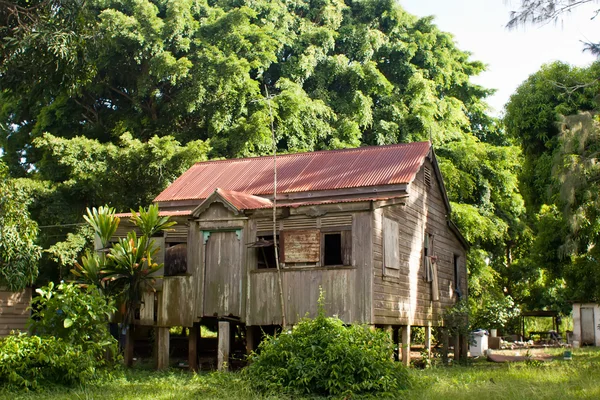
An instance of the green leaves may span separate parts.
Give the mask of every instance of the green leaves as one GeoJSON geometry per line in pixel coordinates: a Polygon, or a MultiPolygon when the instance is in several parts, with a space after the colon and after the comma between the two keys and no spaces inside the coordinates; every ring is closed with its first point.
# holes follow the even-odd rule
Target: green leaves
{"type": "Polygon", "coordinates": [[[93,229],[95,233],[99,238],[103,248],[107,247],[111,239],[114,235],[118,227],[121,218],[115,216],[115,211],[112,207],[102,206],[97,209],[95,207],[91,210],[88,208],[86,209],[87,215],[82,216],[85,220],[93,229]]]}
{"type": "Polygon", "coordinates": [[[282,393],[350,397],[361,395],[398,395],[398,391],[406,388],[409,384],[409,377],[404,367],[393,361],[394,347],[388,334],[380,330],[373,331],[368,326],[354,325],[347,326],[337,318],[327,318],[321,310],[315,319],[305,318],[289,331],[266,337],[260,345],[258,352],[251,355],[251,362],[244,372],[252,385],[261,392],[278,395],[282,393]]]}
{"type": "Polygon", "coordinates": [[[132,215],[131,220],[139,229],[142,234],[148,237],[152,237],[157,233],[166,230],[177,223],[175,222],[169,221],[169,217],[159,217],[159,211],[157,203],[152,205],[148,206],[147,210],[142,207],[139,208],[139,213],[137,213],[133,210],[131,210],[132,215]]]}
{"type": "Polygon", "coordinates": [[[34,282],[38,274],[38,263],[41,257],[41,249],[36,243],[38,228],[37,224],[31,219],[27,208],[28,200],[25,193],[16,185],[15,181],[8,177],[6,167],[0,160],[0,286],[4,286],[13,291],[20,291],[34,282]]]}

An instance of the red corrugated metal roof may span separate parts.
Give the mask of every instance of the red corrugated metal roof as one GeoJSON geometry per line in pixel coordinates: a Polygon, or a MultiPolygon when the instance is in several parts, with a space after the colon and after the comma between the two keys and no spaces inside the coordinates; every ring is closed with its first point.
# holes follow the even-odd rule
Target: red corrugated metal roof
{"type": "Polygon", "coordinates": [[[273,206],[272,202],[270,200],[256,196],[244,193],[232,191],[224,190],[217,187],[216,191],[221,197],[232,205],[239,210],[249,210],[253,209],[268,208],[273,206]]]}
{"type": "MultiPolygon", "coordinates": [[[[374,186],[394,184],[410,183],[420,168],[431,147],[430,142],[416,142],[416,143],[366,147],[361,148],[281,155],[277,157],[278,193],[288,193],[374,186]]],[[[267,195],[273,193],[273,157],[259,157],[203,162],[195,164],[157,197],[155,201],[160,202],[198,199],[205,199],[218,187],[226,190],[256,195],[267,195]]]]}
{"type": "MultiPolygon", "coordinates": [[[[173,211],[165,210],[166,211],[159,210],[159,216],[163,217],[164,216],[170,216],[174,217],[179,216],[191,216],[192,214],[192,210],[177,210],[173,211]]],[[[132,216],[131,212],[127,213],[117,213],[114,215],[120,218],[127,218],[132,216]]]]}

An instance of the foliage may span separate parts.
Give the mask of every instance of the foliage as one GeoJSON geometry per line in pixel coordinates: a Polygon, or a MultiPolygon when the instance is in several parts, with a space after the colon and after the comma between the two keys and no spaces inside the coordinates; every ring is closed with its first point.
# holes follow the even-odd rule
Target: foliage
{"type": "Polygon", "coordinates": [[[561,129],[560,146],[555,155],[554,172],[558,185],[556,191],[563,209],[563,215],[568,227],[568,234],[559,250],[563,256],[571,256],[573,262],[566,266],[565,276],[573,298],[595,300],[600,299],[600,291],[597,286],[600,281],[600,273],[597,266],[599,251],[597,246],[600,242],[600,201],[598,194],[600,187],[600,170],[597,160],[600,149],[600,123],[597,116],[587,112],[565,118],[561,129]]]}
{"type": "Polygon", "coordinates": [[[431,130],[438,137],[444,131],[455,137],[461,131],[486,131],[485,106],[480,99],[491,92],[469,82],[469,77],[483,71],[483,64],[469,60],[469,54],[457,49],[450,35],[439,31],[428,18],[416,19],[391,1],[362,2],[331,0],[313,4],[278,1],[206,2],[163,2],[148,0],[130,3],[91,0],[74,10],[63,0],[57,0],[60,11],[73,11],[62,18],[48,19],[44,26],[48,39],[26,31],[14,41],[15,51],[2,60],[3,90],[0,118],[3,123],[2,147],[14,173],[26,174],[27,166],[44,158],[44,151],[22,151],[45,132],[71,139],[79,136],[114,143],[126,131],[141,140],[168,134],[185,143],[193,139],[211,140],[215,155],[228,156],[263,153],[269,149],[268,109],[263,88],[275,95],[272,104],[280,150],[293,151],[355,146],[361,143],[383,144],[427,138],[431,130]],[[43,48],[37,48],[45,40],[58,42],[43,48]]]}
{"type": "Polygon", "coordinates": [[[107,351],[117,355],[117,343],[108,330],[108,317],[116,310],[109,300],[94,286],[82,287],[72,283],[60,283],[56,288],[52,282],[48,286],[36,289],[38,295],[32,299],[32,316],[29,322],[30,329],[38,335],[55,337],[62,340],[66,343],[82,349],[97,360],[98,365],[103,364],[107,351]]]}
{"type": "Polygon", "coordinates": [[[81,225],[75,233],[68,233],[65,241],[56,243],[43,251],[50,255],[50,259],[58,265],[61,272],[61,276],[71,268],[77,261],[80,257],[83,251],[92,243],[94,235],[93,229],[87,225],[81,225]]]}
{"type": "Polygon", "coordinates": [[[408,387],[407,371],[399,364],[393,361],[393,345],[388,335],[382,331],[371,331],[369,327],[356,325],[346,326],[339,319],[326,317],[322,307],[315,319],[305,318],[291,330],[275,336],[268,336],[259,346],[258,353],[251,354],[249,366],[244,371],[251,385],[261,392],[308,394],[342,396],[347,398],[356,394],[367,393],[391,394],[408,387]]]}
{"type": "Polygon", "coordinates": [[[100,240],[103,248],[107,247],[111,239],[117,230],[120,220],[120,218],[115,216],[115,212],[114,208],[100,206],[99,209],[94,208],[86,210],[88,214],[83,216],[84,220],[88,223],[100,240]]]}
{"type": "Polygon", "coordinates": [[[117,243],[110,245],[109,241],[118,227],[120,218],[115,215],[114,209],[107,207],[102,207],[98,210],[87,210],[88,217],[86,219],[103,241],[103,246],[109,246],[97,252],[87,251],[80,263],[76,263],[71,271],[81,283],[95,285],[101,288],[105,294],[113,296],[123,303],[126,307],[125,318],[126,323],[132,323],[135,311],[142,301],[143,293],[154,290],[153,283],[155,278],[153,274],[164,266],[153,261],[159,249],[155,242],[149,235],[165,230],[174,225],[167,217],[159,217],[158,205],[150,205],[147,209],[141,208],[139,214],[132,210],[131,222],[143,233],[138,237],[135,231],[129,232],[126,238],[120,238],[117,243]]]}
{"type": "Polygon", "coordinates": [[[51,336],[31,336],[24,333],[14,333],[0,340],[0,384],[13,388],[28,389],[35,389],[51,383],[70,385],[87,383],[94,376],[96,369],[99,365],[97,356],[92,349],[85,349],[80,345],[71,344],[62,339],[51,336]]]}
{"type": "Polygon", "coordinates": [[[506,296],[501,296],[497,298],[488,298],[481,307],[478,307],[476,312],[472,317],[471,322],[471,326],[475,328],[488,329],[505,329],[509,327],[509,323],[514,322],[520,314],[520,309],[516,306],[514,301],[510,295],[506,296]]]}
{"type": "Polygon", "coordinates": [[[592,115],[584,112],[597,108],[597,95],[600,85],[598,78],[600,63],[595,63],[586,68],[577,68],[558,62],[543,67],[520,86],[507,104],[505,120],[507,132],[521,147],[524,155],[523,168],[519,175],[520,185],[528,212],[527,225],[529,232],[516,243],[513,262],[504,272],[502,285],[515,300],[525,309],[551,309],[567,313],[571,310],[568,301],[578,298],[590,299],[594,296],[597,279],[593,265],[595,258],[588,250],[593,251],[594,233],[595,205],[586,199],[594,199],[593,167],[595,139],[592,115]],[[587,231],[578,231],[577,225],[592,228],[587,231]],[[562,117],[583,112],[579,117],[562,117]]]}
{"type": "Polygon", "coordinates": [[[468,335],[471,331],[470,316],[471,318],[471,309],[469,302],[466,298],[462,298],[451,307],[444,309],[443,315],[444,327],[447,328],[451,335],[468,335]]]}
{"type": "Polygon", "coordinates": [[[36,244],[38,227],[35,221],[31,220],[27,208],[27,199],[25,195],[8,175],[6,166],[0,161],[0,285],[14,291],[20,291],[34,282],[38,274],[38,263],[41,256],[41,249],[36,244]]]}
{"type": "Polygon", "coordinates": [[[597,78],[600,74],[600,63],[595,63],[586,68],[573,67],[560,61],[544,66],[519,86],[506,105],[506,114],[504,120],[506,131],[521,147],[524,155],[524,165],[519,178],[531,214],[537,213],[542,204],[551,204],[550,192],[553,154],[559,145],[559,122],[561,116],[574,114],[580,111],[588,111],[597,108],[597,94],[600,89],[600,83],[597,78]]]}
{"type": "Polygon", "coordinates": [[[140,206],[138,213],[133,210],[131,210],[132,215],[131,220],[144,236],[151,237],[160,232],[167,230],[176,223],[172,221],[169,221],[169,217],[160,217],[159,212],[158,205],[154,204],[149,206],[147,210],[140,206]]]}

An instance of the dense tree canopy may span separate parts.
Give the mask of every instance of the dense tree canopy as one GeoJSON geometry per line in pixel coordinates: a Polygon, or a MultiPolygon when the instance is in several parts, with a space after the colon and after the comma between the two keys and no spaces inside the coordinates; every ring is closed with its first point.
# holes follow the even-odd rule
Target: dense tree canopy
{"type": "Polygon", "coordinates": [[[519,176],[529,215],[528,225],[532,233],[531,240],[521,245],[522,256],[509,276],[520,302],[528,304],[530,308],[550,307],[568,311],[568,300],[591,300],[600,298],[597,288],[600,277],[595,254],[598,237],[597,169],[596,162],[599,139],[597,118],[593,113],[598,109],[597,98],[599,85],[600,62],[585,68],[576,68],[563,63],[554,63],[543,67],[520,86],[510,100],[506,108],[505,124],[507,132],[522,147],[524,155],[524,167],[519,176]]]}

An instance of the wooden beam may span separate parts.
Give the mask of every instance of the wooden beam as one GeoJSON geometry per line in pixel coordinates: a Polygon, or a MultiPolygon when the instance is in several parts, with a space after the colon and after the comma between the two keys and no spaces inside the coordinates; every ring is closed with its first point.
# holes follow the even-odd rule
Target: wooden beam
{"type": "Polygon", "coordinates": [[[168,327],[156,327],[156,338],[157,344],[156,348],[157,354],[157,369],[160,370],[167,369],[169,366],[169,351],[170,333],[168,327]]]}
{"type": "Polygon", "coordinates": [[[460,335],[456,334],[454,337],[454,363],[458,363],[460,360],[460,335]]]}
{"type": "Polygon", "coordinates": [[[218,349],[217,366],[219,371],[227,371],[229,366],[229,359],[231,339],[230,330],[230,322],[226,321],[218,321],[218,349]]]}
{"type": "Polygon", "coordinates": [[[255,339],[256,327],[254,326],[246,326],[246,351],[247,355],[250,355],[256,348],[256,337],[255,339]]]}
{"type": "Polygon", "coordinates": [[[442,330],[442,364],[444,365],[448,365],[448,358],[449,344],[449,340],[448,329],[444,327],[442,330]]]}
{"type": "Polygon", "coordinates": [[[133,356],[134,344],[133,331],[134,327],[132,323],[126,327],[125,345],[124,350],[124,362],[125,366],[130,367],[133,365],[133,356]]]}
{"type": "Polygon", "coordinates": [[[410,366],[410,357],[411,359],[410,351],[411,341],[410,343],[411,329],[411,325],[407,325],[402,327],[402,362],[404,366],[410,366]]]}
{"type": "Polygon", "coordinates": [[[427,352],[427,357],[431,359],[431,343],[432,333],[432,329],[431,325],[429,325],[425,327],[425,349],[427,352]]]}
{"type": "Polygon", "coordinates": [[[190,370],[194,371],[198,371],[198,345],[200,333],[200,328],[199,323],[194,323],[192,327],[189,329],[188,344],[188,362],[190,370]]]}

